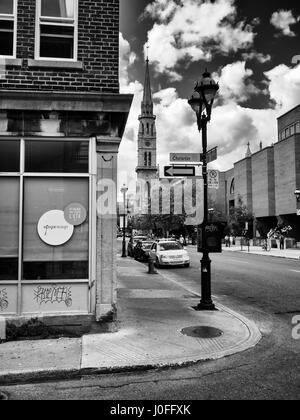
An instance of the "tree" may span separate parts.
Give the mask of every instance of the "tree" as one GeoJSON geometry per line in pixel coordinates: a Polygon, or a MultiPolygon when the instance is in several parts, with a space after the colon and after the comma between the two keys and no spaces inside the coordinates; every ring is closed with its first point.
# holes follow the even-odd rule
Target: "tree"
{"type": "Polygon", "coordinates": [[[250,224],[248,233],[252,235],[251,224],[253,227],[254,216],[252,212],[251,213],[245,204],[244,204],[241,195],[238,196],[238,201],[236,206],[230,209],[229,220],[229,227],[230,231],[234,233],[235,236],[243,236],[243,233],[245,230],[246,223],[250,224]]]}

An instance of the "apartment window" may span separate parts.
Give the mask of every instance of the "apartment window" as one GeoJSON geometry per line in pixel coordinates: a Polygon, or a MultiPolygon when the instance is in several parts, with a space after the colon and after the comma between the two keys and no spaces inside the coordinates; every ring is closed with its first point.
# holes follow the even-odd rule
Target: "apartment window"
{"type": "Polygon", "coordinates": [[[37,15],[37,31],[36,54],[37,59],[72,60],[77,61],[77,43],[78,21],[78,0],[38,0],[37,15]]]}
{"type": "Polygon", "coordinates": [[[17,8],[17,0],[0,0],[0,54],[1,58],[10,57],[8,58],[15,57],[16,53],[16,30],[17,8]]]}
{"type": "Polygon", "coordinates": [[[300,123],[298,123],[300,122],[296,123],[295,129],[296,131],[296,133],[300,133],[300,123]]]}

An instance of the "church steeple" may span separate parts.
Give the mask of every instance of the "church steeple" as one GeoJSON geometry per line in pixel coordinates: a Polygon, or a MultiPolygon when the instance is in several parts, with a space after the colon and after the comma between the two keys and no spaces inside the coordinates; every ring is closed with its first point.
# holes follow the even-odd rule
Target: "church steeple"
{"type": "Polygon", "coordinates": [[[149,116],[149,115],[153,116],[153,101],[151,87],[151,83],[149,65],[149,60],[147,56],[146,65],[145,79],[144,86],[144,91],[142,105],[142,116],[149,116]]]}
{"type": "Polygon", "coordinates": [[[157,178],[158,174],[157,161],[156,127],[155,120],[156,122],[156,117],[153,112],[154,107],[151,86],[149,60],[147,56],[146,62],[145,75],[143,98],[141,105],[141,114],[139,117],[140,122],[138,140],[138,165],[136,170],[139,179],[149,180],[157,178]]]}

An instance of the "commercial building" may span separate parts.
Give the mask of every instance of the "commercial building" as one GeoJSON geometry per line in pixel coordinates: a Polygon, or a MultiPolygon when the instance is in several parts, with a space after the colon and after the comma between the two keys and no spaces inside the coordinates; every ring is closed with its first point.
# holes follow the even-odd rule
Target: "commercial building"
{"type": "Polygon", "coordinates": [[[44,321],[58,325],[90,325],[93,321],[106,322],[114,319],[116,304],[116,208],[104,214],[99,203],[104,190],[101,186],[103,180],[117,184],[117,157],[133,96],[119,94],[119,0],[7,0],[0,2],[0,255],[0,315],[19,320],[43,315],[44,321]]]}
{"type": "MultiPolygon", "coordinates": [[[[300,105],[278,118],[278,140],[272,146],[263,148],[261,143],[259,151],[252,153],[249,144],[245,158],[235,164],[233,169],[221,174],[221,182],[220,189],[212,194],[212,200],[216,203],[216,207],[228,216],[231,207],[235,207],[240,199],[254,215],[256,219],[256,227],[266,235],[269,230],[276,227],[278,223],[283,224],[292,228],[289,235],[295,242],[300,242],[300,217],[296,215],[299,208],[295,195],[295,191],[300,189],[300,105]]],[[[254,235],[256,235],[258,229],[255,229],[254,235]]]]}

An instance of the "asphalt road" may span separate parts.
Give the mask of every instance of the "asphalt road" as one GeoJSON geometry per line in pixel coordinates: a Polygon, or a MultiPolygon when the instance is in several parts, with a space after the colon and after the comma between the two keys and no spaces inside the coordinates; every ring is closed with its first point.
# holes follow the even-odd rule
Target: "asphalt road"
{"type": "MultiPolygon", "coordinates": [[[[89,377],[74,381],[14,386],[0,389],[8,394],[11,399],[89,399],[117,401],[126,400],[171,400],[238,399],[300,399],[300,341],[292,337],[293,327],[292,323],[293,317],[300,314],[300,261],[228,252],[221,255],[213,255],[212,261],[213,292],[219,302],[232,308],[256,322],[263,335],[263,339],[258,346],[246,352],[217,361],[198,364],[193,367],[126,374],[89,377]]],[[[188,290],[196,293],[200,292],[200,256],[194,249],[190,249],[192,263],[189,269],[176,268],[159,270],[170,282],[178,282],[188,290]]]]}

